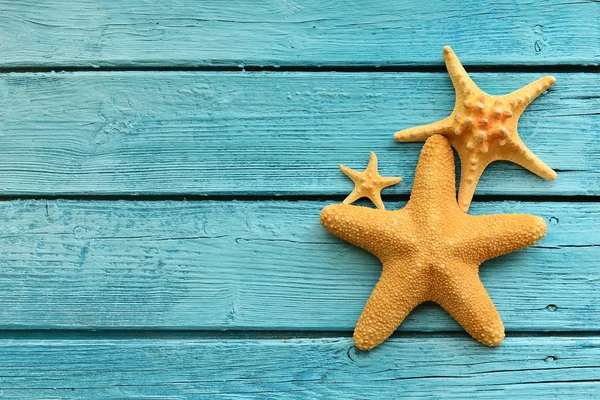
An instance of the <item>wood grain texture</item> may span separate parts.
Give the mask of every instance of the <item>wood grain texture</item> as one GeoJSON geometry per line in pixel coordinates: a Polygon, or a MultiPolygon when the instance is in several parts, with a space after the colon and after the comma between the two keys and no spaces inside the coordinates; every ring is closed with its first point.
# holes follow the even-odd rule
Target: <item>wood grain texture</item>
{"type": "MultiPolygon", "coordinates": [[[[365,167],[371,150],[377,152],[382,175],[403,177],[404,181],[383,193],[409,194],[421,143],[394,143],[394,131],[438,120],[450,114],[454,103],[454,91],[446,73],[258,73],[214,72],[103,72],[83,73],[0,74],[0,146],[2,153],[0,160],[0,195],[156,195],[183,194],[236,196],[245,195],[347,195],[354,186],[337,168],[341,163],[357,169],[365,167]]],[[[560,174],[556,181],[548,182],[511,163],[495,163],[486,170],[475,194],[600,195],[600,97],[591,88],[600,86],[599,74],[557,74],[558,83],[528,108],[520,121],[520,135],[529,148],[560,174]]],[[[479,85],[491,94],[508,93],[542,76],[538,73],[472,74],[479,85]]]]}
{"type": "Polygon", "coordinates": [[[581,338],[559,337],[508,337],[499,348],[487,348],[465,337],[393,338],[371,352],[357,352],[350,338],[267,340],[138,339],[134,340],[0,340],[0,395],[4,398],[93,399],[120,398],[152,399],[249,398],[288,399],[293,398],[369,399],[392,398],[431,399],[464,399],[467,395],[480,399],[596,399],[600,394],[600,339],[596,336],[581,338]]]}
{"type": "MultiPolygon", "coordinates": [[[[422,3],[409,0],[286,0],[232,1],[0,0],[0,198],[71,196],[77,201],[15,200],[0,202],[0,399],[87,399],[308,398],[361,399],[377,398],[590,399],[600,398],[600,203],[561,202],[556,196],[600,196],[600,74],[600,5],[597,1],[455,0],[422,3]],[[476,194],[511,196],[540,195],[555,202],[474,202],[471,213],[526,212],[542,216],[549,226],[548,236],[533,247],[483,264],[481,274],[509,332],[502,346],[491,349],[474,342],[441,308],[429,303],[416,309],[391,339],[370,353],[355,351],[350,333],[380,273],[380,264],[372,256],[329,235],[317,222],[323,201],[95,201],[83,196],[160,196],[217,195],[223,200],[251,196],[346,196],[353,186],[338,170],[339,163],[362,170],[372,150],[379,156],[382,175],[402,175],[404,182],[383,194],[409,194],[421,144],[393,143],[394,131],[440,119],[450,113],[455,97],[440,54],[443,45],[451,45],[466,66],[491,66],[497,71],[471,74],[479,86],[493,94],[510,92],[544,75],[539,69],[558,72],[558,83],[527,110],[520,123],[520,135],[531,149],[560,174],[558,180],[548,183],[511,164],[492,165],[486,172],[476,194]],[[323,71],[376,71],[380,66],[400,73],[323,71]],[[293,72],[240,72],[280,68],[293,72]],[[32,73],[65,68],[72,73],[32,73]]],[[[403,204],[387,202],[391,210],[403,204]]]]}
{"type": "Polygon", "coordinates": [[[410,0],[388,1],[260,0],[249,4],[243,0],[222,1],[171,0],[162,2],[105,0],[77,0],[68,2],[53,0],[26,0],[17,2],[5,0],[0,2],[0,67],[39,66],[125,67],[140,66],[234,66],[243,65],[272,66],[365,65],[372,66],[401,65],[442,65],[441,48],[445,45],[452,45],[467,65],[598,65],[600,58],[600,5],[593,1],[555,1],[499,0],[491,3],[474,0],[433,1],[426,4],[410,0]]]}
{"type": "MultiPolygon", "coordinates": [[[[360,313],[378,278],[382,267],[373,256],[330,235],[319,224],[318,214],[326,202],[259,201],[143,202],[121,201],[13,201],[0,203],[0,305],[0,329],[82,329],[289,330],[352,331],[360,313]]],[[[508,331],[592,331],[600,329],[600,294],[597,289],[600,273],[600,203],[563,203],[475,202],[471,213],[530,213],[542,216],[550,227],[547,236],[533,247],[484,263],[481,269],[481,277],[497,307],[508,331]]],[[[463,331],[439,306],[423,305],[410,315],[400,329],[406,331],[463,331]]],[[[387,202],[388,209],[398,208],[401,204],[387,202]]]]}

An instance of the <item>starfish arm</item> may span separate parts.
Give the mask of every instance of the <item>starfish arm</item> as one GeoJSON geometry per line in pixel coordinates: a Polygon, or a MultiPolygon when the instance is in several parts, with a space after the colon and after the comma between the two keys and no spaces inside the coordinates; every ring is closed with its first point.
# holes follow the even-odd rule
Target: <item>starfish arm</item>
{"type": "Polygon", "coordinates": [[[378,160],[375,153],[371,151],[370,154],[370,156],[368,164],[367,169],[372,169],[376,171],[377,171],[378,167],[378,160]]]}
{"type": "Polygon", "coordinates": [[[360,192],[355,189],[343,200],[343,204],[350,204],[361,198],[363,196],[360,192]]]}
{"type": "Polygon", "coordinates": [[[402,178],[398,177],[383,177],[381,178],[382,184],[382,188],[386,188],[387,187],[392,186],[401,182],[402,182],[402,178]]]}
{"type": "Polygon", "coordinates": [[[534,154],[526,146],[519,138],[515,138],[512,146],[514,150],[503,157],[509,161],[511,161],[519,165],[533,173],[547,180],[553,180],[557,178],[557,173],[553,170],[534,154]]]}
{"type": "Polygon", "coordinates": [[[441,134],[448,130],[451,125],[450,117],[443,120],[428,124],[410,128],[394,133],[394,139],[399,142],[407,142],[424,141],[430,137],[436,134],[441,134]]]}
{"type": "Polygon", "coordinates": [[[459,206],[464,213],[468,212],[473,196],[481,176],[488,164],[481,161],[476,161],[479,163],[473,163],[470,161],[477,160],[467,154],[460,157],[461,161],[461,175],[458,196],[458,202],[459,206]]]}
{"type": "Polygon", "coordinates": [[[433,300],[442,306],[474,339],[488,346],[498,346],[504,338],[504,327],[500,317],[494,305],[485,288],[479,279],[477,267],[464,265],[463,268],[452,268],[448,266],[444,268],[445,276],[440,277],[440,286],[433,300]]]}
{"type": "Polygon", "coordinates": [[[544,237],[547,229],[545,222],[542,218],[527,214],[499,214],[495,215],[469,216],[463,231],[464,235],[460,241],[459,249],[463,259],[479,264],[486,260],[527,247],[537,242],[544,237]]]}
{"type": "Polygon", "coordinates": [[[400,240],[389,233],[392,226],[396,224],[400,226],[406,225],[406,217],[402,211],[387,211],[358,206],[342,204],[328,205],[321,212],[320,219],[323,226],[332,234],[348,242],[364,249],[376,255],[385,252],[394,242],[400,240]]]}
{"type": "Polygon", "coordinates": [[[392,334],[414,308],[425,300],[424,278],[419,274],[408,275],[404,274],[394,274],[386,270],[385,266],[379,281],[373,291],[358,321],[353,335],[355,346],[362,350],[369,350],[380,344],[392,334]]]}
{"type": "Polygon", "coordinates": [[[472,80],[467,73],[454,52],[450,46],[446,46],[442,49],[447,70],[457,94],[457,98],[462,97],[463,95],[469,88],[481,91],[472,80]]]}
{"type": "Polygon", "coordinates": [[[455,172],[454,156],[449,141],[444,137],[440,135],[435,135],[427,140],[421,151],[420,157],[417,166],[411,196],[406,208],[411,208],[418,207],[423,210],[439,205],[449,206],[456,205],[455,172]]]}
{"type": "Polygon", "coordinates": [[[513,112],[519,116],[527,106],[536,98],[550,87],[556,82],[556,78],[552,76],[547,76],[537,80],[518,90],[504,96],[500,96],[508,101],[513,107],[513,112]]]}
{"type": "Polygon", "coordinates": [[[371,194],[370,199],[377,208],[381,210],[385,210],[385,206],[381,198],[380,192],[376,192],[371,194]]]}
{"type": "Polygon", "coordinates": [[[356,183],[360,182],[361,175],[362,173],[350,168],[343,165],[340,165],[340,170],[354,182],[356,183]]]}

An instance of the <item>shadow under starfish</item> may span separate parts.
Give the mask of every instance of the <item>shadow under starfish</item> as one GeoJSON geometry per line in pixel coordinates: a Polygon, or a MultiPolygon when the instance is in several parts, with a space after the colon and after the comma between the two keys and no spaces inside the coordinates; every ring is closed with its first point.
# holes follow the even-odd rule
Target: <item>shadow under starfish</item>
{"type": "Polygon", "coordinates": [[[401,142],[422,141],[436,134],[445,135],[457,152],[461,161],[461,177],[458,198],[461,209],[467,212],[479,180],[485,168],[492,162],[498,160],[511,161],[548,180],[556,179],[557,174],[529,150],[519,137],[517,130],[518,119],[529,104],[557,81],[553,76],[546,76],[512,93],[500,96],[492,96],[481,90],[471,79],[450,47],[446,46],[443,50],[446,66],[456,92],[456,100],[453,112],[449,117],[437,122],[400,131],[394,135],[394,139],[401,142]]]}

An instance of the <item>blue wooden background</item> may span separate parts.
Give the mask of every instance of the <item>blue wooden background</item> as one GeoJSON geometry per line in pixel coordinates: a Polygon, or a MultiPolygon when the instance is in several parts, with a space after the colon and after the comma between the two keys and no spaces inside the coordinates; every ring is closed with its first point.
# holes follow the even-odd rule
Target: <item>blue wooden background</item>
{"type": "Polygon", "coordinates": [[[13,399],[379,398],[598,399],[600,394],[600,5],[597,1],[452,0],[420,2],[412,0],[230,0],[131,0],[0,0],[0,398],[13,399]],[[454,91],[443,65],[441,47],[451,44],[480,87],[494,95],[509,92],[549,73],[559,81],[527,109],[520,122],[520,135],[530,148],[560,174],[558,180],[549,183],[509,163],[496,163],[484,173],[471,213],[527,212],[544,217],[549,228],[546,238],[530,248],[484,263],[480,273],[506,325],[507,338],[499,348],[487,348],[470,339],[449,316],[431,303],[418,307],[389,341],[370,352],[358,352],[351,343],[352,329],[380,273],[379,263],[372,256],[329,235],[319,224],[318,213],[324,205],[342,200],[353,188],[337,166],[365,167],[370,150],[378,154],[382,174],[404,177],[403,183],[383,193],[389,209],[403,206],[410,191],[421,143],[401,144],[392,141],[394,131],[441,119],[453,109],[454,91]]]}

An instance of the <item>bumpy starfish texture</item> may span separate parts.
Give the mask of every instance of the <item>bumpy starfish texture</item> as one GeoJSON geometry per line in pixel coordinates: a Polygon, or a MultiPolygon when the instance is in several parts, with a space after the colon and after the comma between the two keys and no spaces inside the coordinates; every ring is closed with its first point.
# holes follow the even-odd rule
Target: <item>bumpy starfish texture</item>
{"type": "Polygon", "coordinates": [[[499,96],[492,96],[482,91],[469,77],[452,49],[447,45],[443,50],[446,66],[456,92],[456,100],[454,110],[450,116],[437,122],[400,131],[395,134],[395,140],[403,142],[424,140],[435,134],[446,136],[459,155],[461,162],[461,178],[458,198],[460,207],[467,212],[480,177],[487,165],[496,160],[504,160],[511,161],[548,180],[554,180],[558,175],[527,148],[520,138],[517,132],[518,119],[529,104],[557,81],[553,76],[546,76],[510,94],[499,96]]]}
{"type": "Polygon", "coordinates": [[[422,302],[433,301],[439,304],[459,322],[473,338],[486,345],[492,346],[499,345],[504,337],[504,328],[500,317],[479,278],[479,265],[488,259],[526,247],[538,241],[546,234],[546,224],[542,218],[523,214],[509,214],[472,216],[462,212],[456,201],[454,162],[452,150],[447,139],[438,134],[428,139],[422,150],[410,199],[402,210],[388,211],[342,204],[326,206],[321,213],[321,223],[333,234],[376,255],[383,264],[381,276],[358,321],[354,334],[356,348],[368,350],[380,344],[393,333],[413,308],[422,302]]]}
{"type": "Polygon", "coordinates": [[[355,183],[355,188],[347,198],[342,202],[345,204],[350,204],[363,197],[367,197],[375,204],[378,209],[385,209],[381,196],[381,190],[385,188],[396,184],[402,181],[402,178],[396,177],[382,177],[378,172],[378,162],[375,153],[371,151],[369,163],[364,172],[359,172],[342,165],[340,167],[341,171],[349,177],[355,183]]]}

